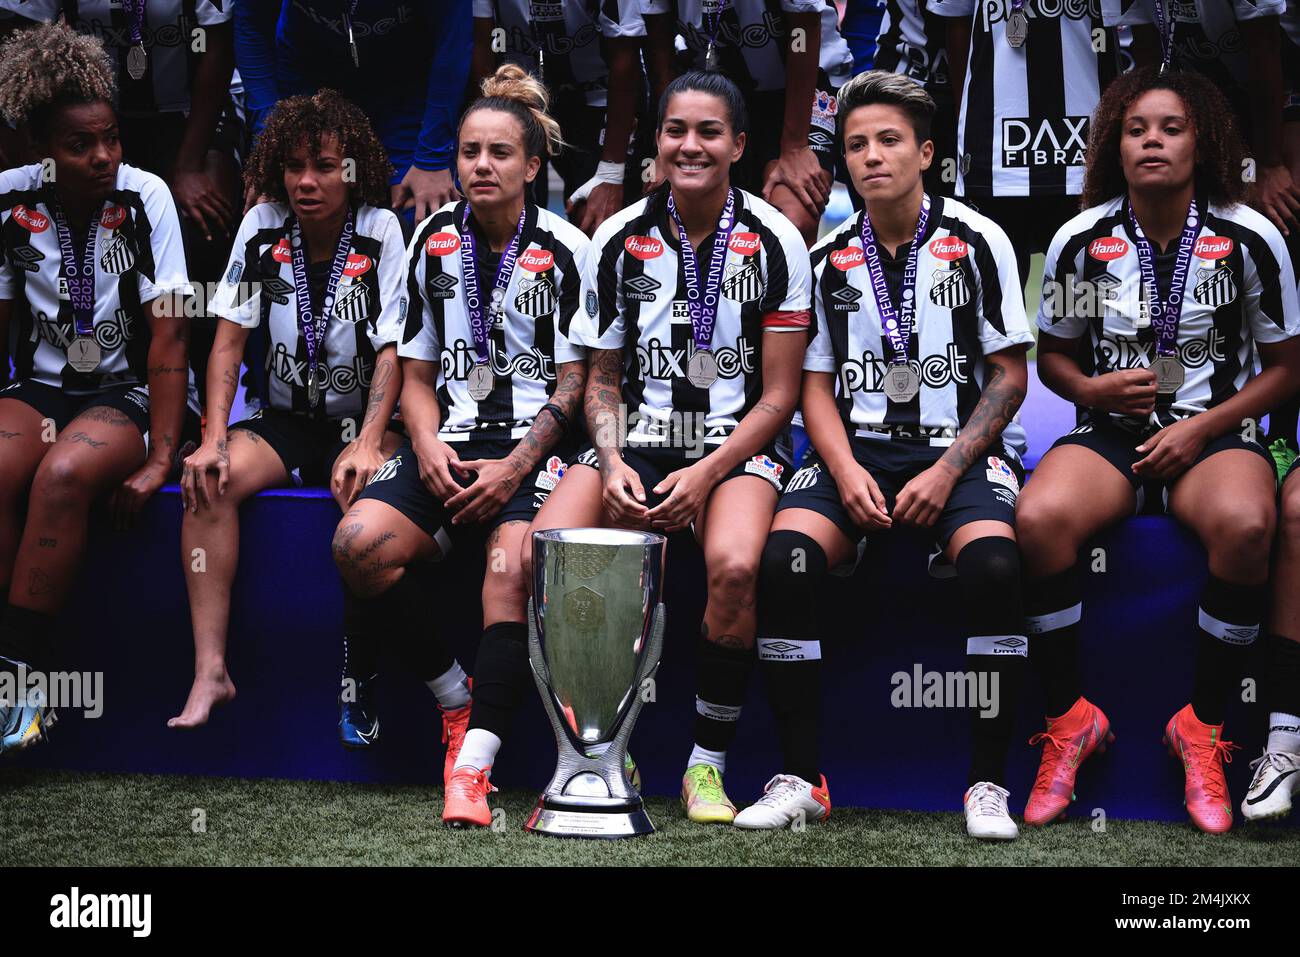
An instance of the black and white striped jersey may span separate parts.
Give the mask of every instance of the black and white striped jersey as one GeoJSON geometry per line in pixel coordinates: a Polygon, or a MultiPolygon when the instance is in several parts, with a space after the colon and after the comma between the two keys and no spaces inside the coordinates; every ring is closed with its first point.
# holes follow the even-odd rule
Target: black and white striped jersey
{"type": "MultiPolygon", "coordinates": [[[[444,205],[418,227],[408,251],[408,286],[413,308],[407,317],[399,345],[400,356],[437,363],[436,390],[441,412],[440,438],[444,441],[522,438],[556,387],[558,365],[584,359],[584,351],[569,340],[568,331],[575,314],[580,313],[582,277],[590,251],[590,239],[572,224],[546,209],[528,203],[515,267],[506,288],[500,319],[491,326],[488,345],[494,379],[492,392],[479,402],[470,396],[468,378],[478,359],[465,301],[460,232],[466,201],[444,205]]],[[[479,261],[480,290],[485,300],[490,297],[500,255],[494,256],[471,215],[479,261]]]]}
{"type": "Polygon", "coordinates": [[[693,58],[695,68],[704,70],[710,30],[717,23],[715,43],[722,70],[746,92],[783,89],[787,85],[785,64],[788,28],[783,13],[820,13],[820,39],[819,66],[828,76],[833,87],[838,87],[849,79],[853,66],[853,57],[847,42],[839,32],[837,9],[831,0],[645,0],[645,14],[675,13],[680,34],[693,58]]]}
{"type": "MultiPolygon", "coordinates": [[[[1210,205],[1203,218],[1186,279],[1176,349],[1186,380],[1174,395],[1159,395],[1149,424],[1163,427],[1177,419],[1203,411],[1232,397],[1257,371],[1256,343],[1274,343],[1300,334],[1300,316],[1294,272],[1281,235],[1268,219],[1246,206],[1210,205]]],[[[1038,325],[1043,332],[1063,339],[1087,338],[1088,350],[1080,350],[1081,368],[1090,375],[1150,366],[1156,339],[1143,294],[1138,255],[1128,219],[1126,195],[1079,213],[1058,230],[1047,253],[1038,325]]]]}
{"type": "Polygon", "coordinates": [[[1076,195],[1082,191],[1089,123],[1102,89],[1119,71],[1120,45],[1113,27],[1104,26],[1100,0],[1025,0],[1024,8],[1029,24],[1027,41],[1017,49],[1006,39],[1006,24],[1012,0],[928,0],[929,11],[947,17],[971,18],[971,48],[959,107],[957,197],[1076,195]]]}
{"type": "MultiPolygon", "coordinates": [[[[151,331],[145,305],[160,296],[192,296],[176,208],[168,186],[158,176],[123,163],[119,165],[114,191],[90,224],[96,230],[94,332],[102,357],[98,368],[89,374],[76,371],[68,362],[68,349],[75,335],[74,315],[67,288],[56,226],[51,211],[53,185],[43,181],[43,165],[35,164],[0,172],[0,248],[4,252],[0,271],[0,299],[14,301],[18,335],[15,365],[18,378],[38,381],[73,394],[93,394],[113,386],[147,382],[147,362],[151,331]]],[[[73,231],[73,245],[79,259],[85,235],[73,231]]]]}
{"type": "Polygon", "coordinates": [[[601,37],[645,37],[641,0],[473,0],[473,17],[493,20],[495,26],[505,31],[504,59],[537,73],[537,50],[542,50],[544,78],[549,87],[577,86],[584,90],[589,105],[604,107],[607,101],[608,67],[601,51],[601,37]]]}
{"type": "Polygon", "coordinates": [[[907,75],[931,91],[948,88],[949,74],[946,52],[946,26],[944,18],[926,8],[924,0],[885,0],[873,69],[877,69],[907,75]]]}
{"type": "Polygon", "coordinates": [[[396,214],[363,204],[354,213],[354,235],[336,294],[334,310],[327,323],[323,351],[316,358],[323,399],[314,411],[308,398],[307,379],[309,364],[307,345],[302,334],[290,244],[292,213],[288,205],[270,201],[251,207],[240,224],[224,276],[208,309],[211,313],[255,331],[263,339],[260,354],[265,356],[262,395],[272,409],[332,419],[362,415],[377,354],[387,345],[397,343],[408,306],[405,272],[405,244],[396,214]]]}
{"type": "MultiPolygon", "coordinates": [[[[708,389],[694,386],[685,374],[695,347],[678,236],[667,214],[667,191],[661,190],[629,206],[602,224],[593,238],[591,262],[584,278],[584,309],[570,331],[574,341],[595,349],[624,351],[623,403],[629,411],[628,432],[632,442],[673,444],[684,427],[694,432],[701,419],[704,443],[720,444],[761,396],[763,332],[768,331],[806,331],[805,318],[778,315],[782,313],[807,313],[810,307],[809,255],[798,231],[776,208],[744,190],[735,189],[735,226],[728,243],[712,345],[717,364],[717,377],[708,389]]],[[[703,281],[715,242],[711,235],[701,246],[696,256],[703,281]]]]}
{"type": "Polygon", "coordinates": [[[111,59],[117,64],[118,110],[124,116],[151,116],[159,112],[189,111],[190,93],[200,51],[206,48],[205,39],[195,30],[231,21],[234,0],[147,0],[141,36],[147,55],[145,75],[139,80],[132,79],[127,68],[127,55],[132,44],[130,19],[118,0],[0,0],[0,8],[31,20],[50,23],[61,15],[80,32],[102,40],[111,59]]]}
{"type": "MultiPolygon", "coordinates": [[[[805,355],[804,370],[835,374],[837,403],[849,435],[869,439],[928,439],[931,445],[950,445],[980,400],[987,367],[984,356],[1034,341],[1025,312],[1014,249],[1003,231],[996,223],[955,200],[934,196],[917,263],[915,327],[908,360],[921,379],[919,391],[910,402],[892,402],[882,389],[892,353],[884,336],[861,241],[861,212],[847,220],[811,249],[816,333],[805,355]]],[[[893,299],[897,304],[907,247],[902,247],[897,260],[883,263],[893,299]]],[[[1024,432],[1015,421],[1005,430],[1004,441],[1010,451],[1024,454],[1024,432]]]]}

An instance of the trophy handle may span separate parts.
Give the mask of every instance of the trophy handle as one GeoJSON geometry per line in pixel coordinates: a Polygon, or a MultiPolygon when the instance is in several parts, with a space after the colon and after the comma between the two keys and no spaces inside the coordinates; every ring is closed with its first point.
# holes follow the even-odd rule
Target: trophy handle
{"type": "Polygon", "coordinates": [[[634,684],[633,699],[607,753],[617,758],[617,767],[621,773],[630,735],[644,703],[641,691],[644,682],[652,676],[660,663],[665,627],[666,609],[661,601],[654,609],[647,650],[643,658],[634,684]]]}

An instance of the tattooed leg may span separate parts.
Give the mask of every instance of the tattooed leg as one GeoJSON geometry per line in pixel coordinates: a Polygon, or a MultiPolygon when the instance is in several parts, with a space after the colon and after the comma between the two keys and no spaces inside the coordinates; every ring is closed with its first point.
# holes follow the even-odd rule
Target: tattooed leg
{"type": "Polygon", "coordinates": [[[0,593],[9,587],[14,562],[22,532],[22,517],[33,478],[42,459],[50,448],[50,443],[41,441],[42,416],[36,409],[15,399],[0,399],[0,593]]]}

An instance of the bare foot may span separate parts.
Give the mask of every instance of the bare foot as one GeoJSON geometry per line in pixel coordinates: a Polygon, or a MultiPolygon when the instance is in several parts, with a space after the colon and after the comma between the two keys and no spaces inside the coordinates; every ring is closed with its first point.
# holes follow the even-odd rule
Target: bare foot
{"type": "Polygon", "coordinates": [[[187,729],[199,727],[207,723],[210,712],[214,707],[226,704],[233,700],[236,694],[236,688],[224,669],[218,678],[196,676],[184,708],[181,714],[168,720],[166,725],[170,728],[187,729]]]}

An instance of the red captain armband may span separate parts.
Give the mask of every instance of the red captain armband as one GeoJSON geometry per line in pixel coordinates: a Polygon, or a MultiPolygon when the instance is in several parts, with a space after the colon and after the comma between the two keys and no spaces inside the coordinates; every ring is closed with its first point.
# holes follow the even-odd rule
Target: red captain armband
{"type": "Polygon", "coordinates": [[[801,311],[776,311],[765,313],[762,320],[762,328],[766,331],[795,331],[808,329],[810,325],[810,311],[805,310],[801,311]]]}

